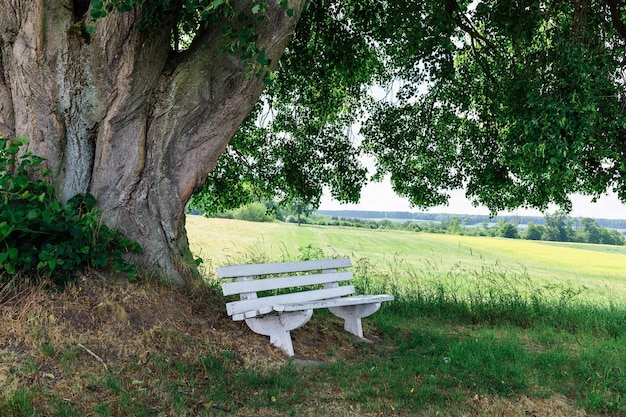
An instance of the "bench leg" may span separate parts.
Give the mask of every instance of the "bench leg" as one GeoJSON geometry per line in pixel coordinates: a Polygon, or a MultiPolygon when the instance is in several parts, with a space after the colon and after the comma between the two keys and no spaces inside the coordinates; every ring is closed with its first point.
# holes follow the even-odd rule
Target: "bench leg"
{"type": "Polygon", "coordinates": [[[344,329],[348,332],[355,335],[360,338],[364,338],[362,329],[361,318],[369,316],[380,309],[382,303],[374,303],[370,304],[353,305],[338,307],[330,307],[329,309],[334,315],[344,319],[344,329]]]}
{"type": "Polygon", "coordinates": [[[290,356],[294,356],[294,351],[291,338],[290,331],[304,325],[312,316],[313,310],[306,310],[304,311],[286,312],[247,319],[245,320],[250,329],[257,333],[269,336],[271,344],[284,350],[290,356]]]}

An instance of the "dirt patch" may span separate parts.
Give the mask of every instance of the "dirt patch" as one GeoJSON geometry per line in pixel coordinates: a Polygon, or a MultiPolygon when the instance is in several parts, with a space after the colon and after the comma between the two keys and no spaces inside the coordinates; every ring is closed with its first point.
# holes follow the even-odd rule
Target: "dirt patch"
{"type": "Polygon", "coordinates": [[[490,416],[513,417],[584,417],[588,414],[581,410],[576,409],[566,397],[559,395],[554,395],[549,398],[543,399],[523,397],[514,399],[510,399],[498,397],[487,397],[475,395],[472,399],[472,417],[485,417],[490,416]]]}

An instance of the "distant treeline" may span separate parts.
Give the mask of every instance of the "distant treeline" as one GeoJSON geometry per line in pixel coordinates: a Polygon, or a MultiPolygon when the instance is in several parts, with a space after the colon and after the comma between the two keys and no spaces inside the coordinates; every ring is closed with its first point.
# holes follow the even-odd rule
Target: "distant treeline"
{"type": "MultiPolygon", "coordinates": [[[[215,215],[217,217],[260,222],[282,221],[291,223],[364,228],[404,230],[420,232],[499,237],[517,239],[620,245],[625,245],[626,220],[615,220],[584,218],[571,218],[564,212],[560,211],[540,217],[536,216],[499,216],[495,218],[477,215],[460,215],[428,213],[387,212],[367,211],[322,211],[312,212],[309,208],[296,205],[281,207],[273,202],[255,202],[239,208],[215,215]]],[[[193,208],[189,208],[191,213],[202,214],[193,208]]]]}
{"type": "MultiPolygon", "coordinates": [[[[335,217],[349,219],[372,219],[379,220],[388,219],[394,221],[414,221],[437,222],[443,223],[448,222],[455,217],[459,217],[466,226],[474,226],[486,223],[497,223],[502,220],[509,223],[521,225],[527,224],[531,222],[536,225],[541,225],[545,224],[545,217],[539,216],[525,216],[509,215],[493,217],[486,215],[475,215],[436,213],[419,213],[388,211],[366,211],[344,210],[319,210],[314,213],[322,216],[335,217]]],[[[594,218],[599,226],[611,229],[626,230],[626,219],[610,219],[594,218]]]]}
{"type": "Polygon", "coordinates": [[[505,238],[567,242],[618,245],[625,245],[625,236],[623,230],[610,229],[599,225],[597,220],[590,218],[569,218],[566,213],[560,211],[540,217],[506,217],[490,218],[486,216],[461,216],[442,214],[432,214],[431,220],[413,218],[405,220],[391,217],[383,218],[350,218],[325,215],[319,211],[313,215],[306,218],[304,222],[319,225],[395,229],[419,231],[433,233],[439,233],[463,235],[501,237],[505,238]],[[526,224],[519,223],[523,220],[528,220],[526,224]],[[483,222],[476,223],[479,218],[483,222]]]}

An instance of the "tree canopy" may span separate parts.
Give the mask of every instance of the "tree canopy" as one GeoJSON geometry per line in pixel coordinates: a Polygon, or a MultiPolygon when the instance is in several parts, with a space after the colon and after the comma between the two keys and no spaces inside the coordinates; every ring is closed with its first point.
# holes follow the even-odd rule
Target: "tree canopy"
{"type": "Polygon", "coordinates": [[[610,189],[626,202],[625,40],[624,19],[626,12],[623,1],[572,1],[503,0],[493,1],[356,1],[324,0],[309,1],[270,85],[212,173],[196,203],[210,211],[244,202],[250,195],[287,201],[298,199],[317,205],[324,186],[328,186],[333,197],[345,202],[356,202],[366,174],[358,159],[359,154],[376,158],[375,181],[389,174],[395,192],[423,208],[448,202],[448,190],[465,188],[470,199],[495,211],[524,207],[544,209],[552,202],[569,211],[572,192],[598,197],[610,189]]]}

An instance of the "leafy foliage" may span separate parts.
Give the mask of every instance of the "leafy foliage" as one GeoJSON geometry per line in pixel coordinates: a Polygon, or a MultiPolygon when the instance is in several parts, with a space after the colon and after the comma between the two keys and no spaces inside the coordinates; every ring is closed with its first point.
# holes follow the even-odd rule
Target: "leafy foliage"
{"type": "Polygon", "coordinates": [[[344,202],[357,202],[362,188],[367,180],[367,171],[361,164],[356,140],[349,127],[358,122],[365,103],[370,101],[366,89],[383,69],[374,52],[362,37],[350,27],[350,22],[338,19],[334,12],[341,13],[331,2],[310,2],[297,27],[295,37],[279,62],[273,82],[232,141],[194,203],[202,201],[202,208],[207,212],[235,206],[224,203],[239,204],[253,199],[276,200],[283,206],[297,205],[318,207],[324,187],[328,188],[333,197],[344,202]]]}
{"type": "Polygon", "coordinates": [[[541,240],[545,232],[545,227],[541,225],[536,225],[531,222],[528,222],[527,227],[522,236],[523,239],[532,240],[541,240]]]}
{"type": "MultiPolygon", "coordinates": [[[[473,11],[462,4],[449,11],[450,20],[457,23],[455,47],[443,50],[447,66],[438,68],[425,89],[416,88],[419,77],[409,78],[399,89],[397,102],[382,103],[366,126],[366,149],[379,157],[378,166],[381,171],[390,173],[396,190],[410,197],[415,205],[443,202],[438,191],[466,185],[470,198],[496,211],[525,205],[544,209],[552,201],[567,210],[571,207],[568,194],[578,192],[599,196],[610,186],[626,201],[623,139],[625,134],[623,65],[624,41],[612,27],[609,13],[601,1],[583,3],[527,1],[506,1],[480,2],[473,11]]],[[[420,73],[433,73],[425,67],[420,73]]]]}
{"type": "MultiPolygon", "coordinates": [[[[356,202],[368,175],[358,158],[365,155],[376,158],[375,181],[390,175],[394,190],[421,208],[447,203],[449,189],[467,188],[468,198],[495,211],[520,207],[546,208],[553,202],[567,211],[572,207],[568,195],[576,192],[598,197],[610,187],[626,202],[625,94],[626,30],[618,1],[548,2],[544,0],[430,1],[321,0],[307,3],[294,35],[274,74],[267,73],[268,61],[256,42],[256,25],[266,18],[267,0],[253,0],[238,4],[224,0],[90,0],[90,16],[96,21],[115,9],[124,12],[137,7],[142,13],[144,29],[171,27],[175,53],[182,42],[193,48],[193,42],[209,30],[220,30],[224,36],[223,51],[235,52],[250,63],[250,73],[264,76],[269,87],[192,203],[210,214],[257,200],[276,200],[285,205],[297,202],[316,208],[325,187],[341,202],[356,202]]],[[[290,15],[294,14],[286,0],[278,1],[290,15]]]]}
{"type": "Polygon", "coordinates": [[[202,194],[216,200],[216,195],[261,189],[266,198],[273,193],[288,201],[294,194],[315,205],[324,186],[329,186],[335,199],[347,202],[357,200],[365,172],[355,158],[366,154],[376,159],[375,181],[389,175],[396,192],[421,208],[447,203],[447,190],[465,188],[470,199],[495,211],[529,206],[544,210],[553,202],[567,211],[572,207],[568,195],[576,192],[598,197],[610,187],[626,202],[624,67],[626,40],[610,2],[547,2],[538,0],[481,2],[450,1],[351,1],[325,0],[310,3],[259,107],[235,139],[202,194]],[[349,127],[360,128],[360,138],[353,137],[349,127]]]}
{"type": "Polygon", "coordinates": [[[78,195],[69,200],[65,207],[55,200],[54,187],[45,180],[49,173],[40,169],[43,159],[28,152],[18,157],[20,147],[28,142],[25,138],[12,139],[0,139],[0,248],[0,278],[17,274],[50,276],[56,284],[63,284],[72,278],[72,274],[89,266],[101,268],[111,266],[118,272],[124,272],[131,277],[135,277],[135,267],[124,260],[123,255],[128,252],[141,252],[141,247],[100,222],[95,199],[89,195],[78,195]]]}
{"type": "Polygon", "coordinates": [[[275,218],[271,212],[266,206],[266,205],[260,202],[254,202],[219,214],[218,217],[240,220],[258,222],[271,222],[275,220],[275,218]]]}
{"type": "Polygon", "coordinates": [[[276,200],[283,208],[295,205],[318,208],[324,185],[329,187],[334,197],[347,202],[358,202],[360,191],[367,179],[365,169],[358,160],[358,153],[350,139],[345,136],[342,128],[348,115],[329,115],[323,120],[300,115],[295,111],[289,116],[273,119],[265,126],[258,125],[253,117],[249,117],[245,125],[240,128],[203,187],[193,198],[191,205],[210,215],[258,200],[276,200]],[[337,118],[333,123],[328,120],[333,117],[337,118]]]}
{"type": "Polygon", "coordinates": [[[546,220],[545,227],[545,231],[543,236],[544,240],[565,242],[572,241],[572,239],[574,232],[571,226],[571,219],[568,218],[566,213],[562,211],[558,211],[552,214],[546,214],[545,219],[546,220]]]}
{"type": "Polygon", "coordinates": [[[502,222],[503,223],[499,224],[498,231],[502,237],[506,238],[510,238],[514,239],[519,238],[519,234],[518,230],[516,226],[510,223],[502,222]]]}

